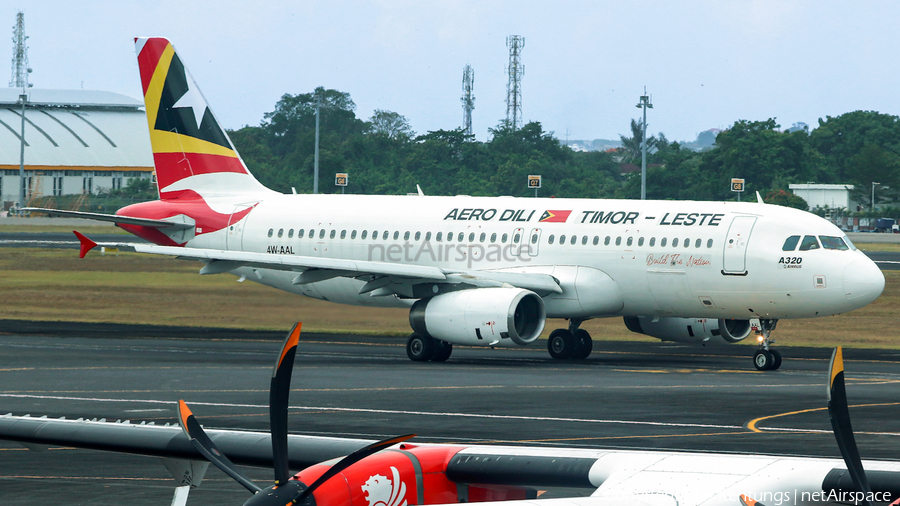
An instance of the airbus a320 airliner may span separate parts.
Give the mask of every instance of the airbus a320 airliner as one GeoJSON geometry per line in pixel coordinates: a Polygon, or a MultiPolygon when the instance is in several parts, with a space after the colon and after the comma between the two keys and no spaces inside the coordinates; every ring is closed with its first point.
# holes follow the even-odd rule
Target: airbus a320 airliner
{"type": "MultiPolygon", "coordinates": [[[[547,318],[567,318],[569,327],[553,330],[547,348],[554,358],[586,358],[592,350],[591,337],[579,324],[591,318],[622,317],[630,330],[664,340],[695,343],[738,342],[755,332],[760,342],[753,363],[760,370],[777,369],[782,361],[769,336],[779,319],[829,316],[863,307],[878,298],[884,287],[884,275],[836,226],[810,213],[762,203],[655,201],[448,196],[285,195],[265,188],[251,175],[170,42],[163,38],[137,38],[136,44],[160,199],[128,206],[111,215],[51,211],[56,214],[107,220],[155,244],[126,244],[137,251],[204,261],[200,274],[228,273],[290,292],[342,304],[409,308],[408,356],[415,361],[445,361],[454,345],[525,346],[539,339],[547,318]]],[[[82,256],[93,243],[83,237],[82,256]]]]}

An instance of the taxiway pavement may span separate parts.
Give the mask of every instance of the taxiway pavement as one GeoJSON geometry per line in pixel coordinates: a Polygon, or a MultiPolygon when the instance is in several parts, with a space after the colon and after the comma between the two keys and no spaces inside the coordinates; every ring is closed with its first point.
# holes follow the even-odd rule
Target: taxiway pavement
{"type": "MultiPolygon", "coordinates": [[[[839,457],[824,406],[829,349],[784,347],[782,370],[757,373],[750,363],[753,346],[696,347],[656,342],[595,342],[595,352],[584,361],[553,361],[542,346],[507,350],[457,348],[447,363],[413,363],[407,359],[403,338],[302,334],[291,392],[290,429],[292,433],[374,438],[409,432],[419,433],[418,441],[660,449],[839,457]]],[[[206,427],[267,431],[268,380],[284,333],[98,324],[32,323],[0,319],[0,413],[20,415],[175,423],[175,402],[183,397],[206,427]]],[[[0,503],[12,506],[64,500],[70,504],[169,504],[174,483],[158,459],[73,449],[27,450],[14,443],[0,442],[0,503]]],[[[853,424],[864,459],[896,459],[900,438],[900,350],[844,350],[853,424]]],[[[191,493],[189,504],[240,504],[248,497],[244,490],[211,466],[202,486],[191,493]]],[[[270,482],[270,470],[250,469],[252,479],[270,482]]]]}

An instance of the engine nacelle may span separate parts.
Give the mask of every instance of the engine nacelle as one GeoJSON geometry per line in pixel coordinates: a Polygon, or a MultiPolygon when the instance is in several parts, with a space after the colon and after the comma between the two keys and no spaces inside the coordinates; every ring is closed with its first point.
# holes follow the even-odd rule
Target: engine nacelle
{"type": "Polygon", "coordinates": [[[417,301],[410,310],[410,326],[419,334],[457,344],[491,346],[527,345],[535,341],[543,330],[547,318],[542,298],[531,291],[518,288],[478,288],[452,292],[417,301]]]}
{"type": "Polygon", "coordinates": [[[625,316],[624,320],[628,329],[633,332],[650,336],[666,341],[672,341],[690,343],[737,343],[750,335],[751,329],[750,320],[724,319],[687,318],[666,317],[661,318],[625,316]]]}

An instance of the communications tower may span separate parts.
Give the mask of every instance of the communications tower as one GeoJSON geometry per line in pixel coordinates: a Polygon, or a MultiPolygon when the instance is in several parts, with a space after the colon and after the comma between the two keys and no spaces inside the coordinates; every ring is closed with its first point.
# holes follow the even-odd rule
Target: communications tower
{"type": "Polygon", "coordinates": [[[522,112],[521,79],[524,75],[524,66],[520,61],[520,55],[525,43],[524,36],[512,35],[507,37],[506,42],[509,52],[509,62],[507,72],[509,78],[507,88],[507,122],[511,127],[514,130],[521,126],[522,122],[522,112]]]}
{"type": "Polygon", "coordinates": [[[474,104],[475,98],[473,94],[474,78],[474,71],[468,63],[464,68],[462,84],[463,96],[462,94],[461,100],[464,112],[464,123],[463,127],[467,135],[472,135],[472,111],[474,108],[474,104]]]}
{"type": "Polygon", "coordinates": [[[24,12],[17,12],[16,24],[13,28],[13,39],[12,75],[9,86],[19,88],[27,88],[31,86],[28,82],[28,75],[32,69],[28,67],[28,62],[26,41],[29,37],[25,36],[24,27],[24,12]]]}

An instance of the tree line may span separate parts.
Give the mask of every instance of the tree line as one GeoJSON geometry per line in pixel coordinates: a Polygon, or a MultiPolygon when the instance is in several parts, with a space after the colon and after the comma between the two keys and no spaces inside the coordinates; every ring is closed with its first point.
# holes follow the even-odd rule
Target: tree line
{"type": "MultiPolygon", "coordinates": [[[[612,152],[576,152],[563,145],[537,121],[515,129],[502,121],[490,131],[489,141],[479,142],[459,128],[416,134],[402,114],[377,109],[367,121],[356,116],[356,107],[349,94],[319,87],[312,93],[284,95],[257,126],[247,126],[228,133],[252,173],[266,186],[288,194],[293,186],[303,193],[312,189],[316,104],[320,103],[320,193],[339,192],[330,180],[336,172],[349,173],[347,192],[365,194],[402,194],[414,192],[418,183],[428,195],[534,195],[525,185],[528,174],[542,174],[541,195],[574,198],[640,198],[640,172],[623,174],[623,163],[640,159],[641,122],[632,120],[630,137],[622,136],[623,147],[612,152]]],[[[729,184],[732,177],[745,178],[748,195],[758,190],[768,201],[805,208],[805,203],[786,192],[790,183],[855,184],[855,200],[868,206],[872,181],[879,183],[876,199],[880,202],[897,200],[900,183],[900,117],[871,111],[854,111],[834,117],[827,116],[814,128],[783,130],[774,117],[761,121],[739,120],[717,136],[714,147],[697,153],[669,140],[661,133],[649,139],[647,199],[735,200],[729,184]]]]}

